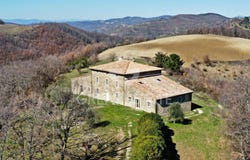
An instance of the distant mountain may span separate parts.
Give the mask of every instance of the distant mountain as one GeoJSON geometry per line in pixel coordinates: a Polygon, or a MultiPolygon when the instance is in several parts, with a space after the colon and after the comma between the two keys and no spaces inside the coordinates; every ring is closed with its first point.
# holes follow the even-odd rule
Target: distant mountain
{"type": "Polygon", "coordinates": [[[103,30],[107,29],[107,28],[123,26],[123,27],[131,25],[141,24],[149,21],[154,20],[169,19],[171,16],[166,15],[166,16],[155,17],[151,18],[135,17],[131,17],[117,18],[106,20],[85,21],[77,21],[67,22],[69,25],[82,29],[90,31],[97,31],[101,32],[103,30]]]}
{"type": "MultiPolygon", "coordinates": [[[[21,31],[15,32],[11,31],[9,34],[9,27],[7,31],[2,30],[6,28],[0,28],[0,64],[16,60],[32,59],[46,55],[63,55],[78,48],[80,46],[85,46],[89,44],[93,44],[101,42],[105,42],[111,44],[119,42],[119,39],[99,33],[93,33],[75,28],[66,24],[49,23],[47,24],[35,25],[29,28],[27,29],[22,29],[21,31]]],[[[24,26],[16,26],[17,28],[24,26]]]]}
{"type": "Polygon", "coordinates": [[[173,16],[163,16],[151,18],[131,17],[127,17],[119,19],[113,19],[102,21],[92,21],[72,22],[68,22],[68,24],[79,28],[91,31],[95,31],[112,35],[118,36],[129,39],[140,38],[147,39],[151,39],[159,37],[176,35],[180,34],[184,34],[190,29],[198,27],[214,27],[220,25],[230,18],[218,14],[210,13],[206,14],[201,14],[197,15],[189,14],[185,14],[173,16]]]}
{"type": "Polygon", "coordinates": [[[34,19],[4,19],[5,22],[8,23],[14,24],[25,25],[37,24],[42,23],[51,22],[48,20],[34,19]]]}
{"type": "Polygon", "coordinates": [[[4,21],[0,19],[0,25],[2,24],[6,24],[5,23],[4,21]]]}

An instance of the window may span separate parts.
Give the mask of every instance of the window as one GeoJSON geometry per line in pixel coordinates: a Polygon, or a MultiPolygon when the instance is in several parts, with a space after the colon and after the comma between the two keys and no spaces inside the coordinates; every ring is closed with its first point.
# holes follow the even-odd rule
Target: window
{"type": "Polygon", "coordinates": [[[150,107],[151,107],[151,102],[149,101],[147,101],[147,106],[150,107]]]}
{"type": "Polygon", "coordinates": [[[118,87],[118,81],[115,81],[115,86],[118,87]]]}
{"type": "Polygon", "coordinates": [[[109,82],[107,78],[106,80],[106,84],[107,86],[109,82]]]}
{"type": "Polygon", "coordinates": [[[118,98],[118,93],[116,93],[116,98],[118,98]]]}
{"type": "Polygon", "coordinates": [[[180,103],[184,102],[185,98],[184,95],[180,95],[178,98],[178,100],[180,103]]]}
{"type": "Polygon", "coordinates": [[[185,97],[185,101],[191,101],[191,94],[186,94],[185,97]]]}
{"type": "Polygon", "coordinates": [[[143,84],[144,83],[140,81],[139,84],[143,84]]]}
{"type": "Polygon", "coordinates": [[[88,87],[88,92],[90,92],[90,87],[88,87]]]}
{"type": "Polygon", "coordinates": [[[97,88],[96,91],[97,95],[99,92],[99,88],[97,88]]]}
{"type": "Polygon", "coordinates": [[[96,81],[98,84],[99,80],[99,77],[96,77],[96,81]]]}
{"type": "Polygon", "coordinates": [[[80,92],[83,92],[83,87],[84,86],[80,85],[80,92]]]}
{"type": "Polygon", "coordinates": [[[135,99],[135,104],[136,108],[140,108],[140,100],[139,99],[135,99]]]}
{"type": "Polygon", "coordinates": [[[157,81],[161,81],[161,79],[157,79],[157,81]]]}
{"type": "Polygon", "coordinates": [[[132,98],[130,97],[128,97],[128,102],[131,102],[132,98]]]}

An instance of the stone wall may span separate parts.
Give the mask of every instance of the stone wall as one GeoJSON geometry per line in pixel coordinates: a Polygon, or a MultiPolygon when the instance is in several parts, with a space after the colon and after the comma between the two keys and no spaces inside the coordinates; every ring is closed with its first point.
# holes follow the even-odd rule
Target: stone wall
{"type": "Polygon", "coordinates": [[[91,75],[87,75],[89,76],[86,76],[74,78],[71,79],[71,87],[73,94],[80,95],[92,96],[91,95],[91,75]]]}
{"type": "Polygon", "coordinates": [[[103,72],[96,71],[92,71],[91,80],[92,78],[92,87],[91,85],[92,91],[92,95],[91,97],[107,101],[110,101],[119,104],[124,105],[124,78],[125,77],[114,74],[103,72]]]}
{"type": "Polygon", "coordinates": [[[129,86],[126,86],[125,95],[125,105],[135,109],[142,110],[147,112],[151,112],[155,113],[155,104],[156,100],[151,96],[146,94],[142,91],[137,89],[138,88],[133,88],[129,86]],[[137,106],[138,100],[140,104],[138,108],[137,106]]]}
{"type": "MultiPolygon", "coordinates": [[[[168,112],[168,109],[170,105],[166,106],[164,106],[164,107],[159,104],[156,105],[157,109],[157,112],[159,115],[166,116],[168,112]]],[[[191,101],[187,101],[187,102],[180,103],[181,107],[183,111],[183,112],[187,112],[191,111],[191,104],[192,102],[191,101]]]]}
{"type": "Polygon", "coordinates": [[[191,106],[192,102],[190,101],[186,102],[181,103],[181,106],[184,112],[188,112],[191,111],[191,106]]]}

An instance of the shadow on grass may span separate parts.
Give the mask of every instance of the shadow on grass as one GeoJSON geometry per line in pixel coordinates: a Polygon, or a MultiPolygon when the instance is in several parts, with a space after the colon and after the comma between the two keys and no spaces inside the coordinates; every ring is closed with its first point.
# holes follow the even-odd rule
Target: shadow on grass
{"type": "Polygon", "coordinates": [[[192,120],[190,119],[183,119],[185,120],[181,123],[184,125],[188,125],[192,124],[192,120]]]}
{"type": "Polygon", "coordinates": [[[166,145],[167,146],[165,151],[164,153],[164,157],[167,159],[176,160],[180,160],[180,156],[178,155],[178,151],[176,149],[176,145],[172,140],[172,136],[174,135],[174,131],[168,128],[170,127],[166,126],[165,126],[162,131],[163,131],[164,138],[166,145]]]}
{"type": "Polygon", "coordinates": [[[201,108],[203,107],[197,104],[192,102],[191,106],[191,110],[198,109],[196,108],[201,108]]]}
{"type": "Polygon", "coordinates": [[[93,128],[104,127],[108,126],[111,122],[109,121],[100,121],[102,122],[95,123],[93,127],[93,128]]]}
{"type": "Polygon", "coordinates": [[[192,120],[190,119],[185,118],[183,121],[178,120],[174,121],[168,121],[171,123],[180,124],[184,125],[188,125],[192,124],[192,120]]]}

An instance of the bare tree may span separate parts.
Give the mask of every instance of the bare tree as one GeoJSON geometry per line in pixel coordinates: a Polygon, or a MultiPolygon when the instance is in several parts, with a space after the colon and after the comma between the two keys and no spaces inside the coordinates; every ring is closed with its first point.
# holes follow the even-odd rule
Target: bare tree
{"type": "Polygon", "coordinates": [[[237,157],[237,159],[245,160],[249,160],[250,158],[250,98],[249,100],[250,94],[250,78],[248,77],[238,79],[235,83],[229,84],[231,85],[224,88],[226,88],[223,92],[221,97],[220,98],[221,103],[230,110],[229,111],[229,112],[225,115],[227,127],[227,134],[232,141],[232,146],[235,152],[240,154],[237,157]]]}
{"type": "Polygon", "coordinates": [[[52,112],[51,117],[53,120],[53,125],[55,132],[54,134],[56,135],[60,142],[58,145],[60,149],[61,159],[62,160],[64,160],[66,155],[69,153],[68,148],[68,141],[70,137],[71,135],[72,137],[71,131],[73,127],[77,126],[81,122],[87,122],[89,118],[88,115],[91,111],[91,115],[95,116],[85,101],[80,102],[78,98],[74,96],[73,95],[69,90],[61,88],[56,86],[48,89],[48,95],[49,97],[52,101],[54,108],[49,112],[52,112]]]}

